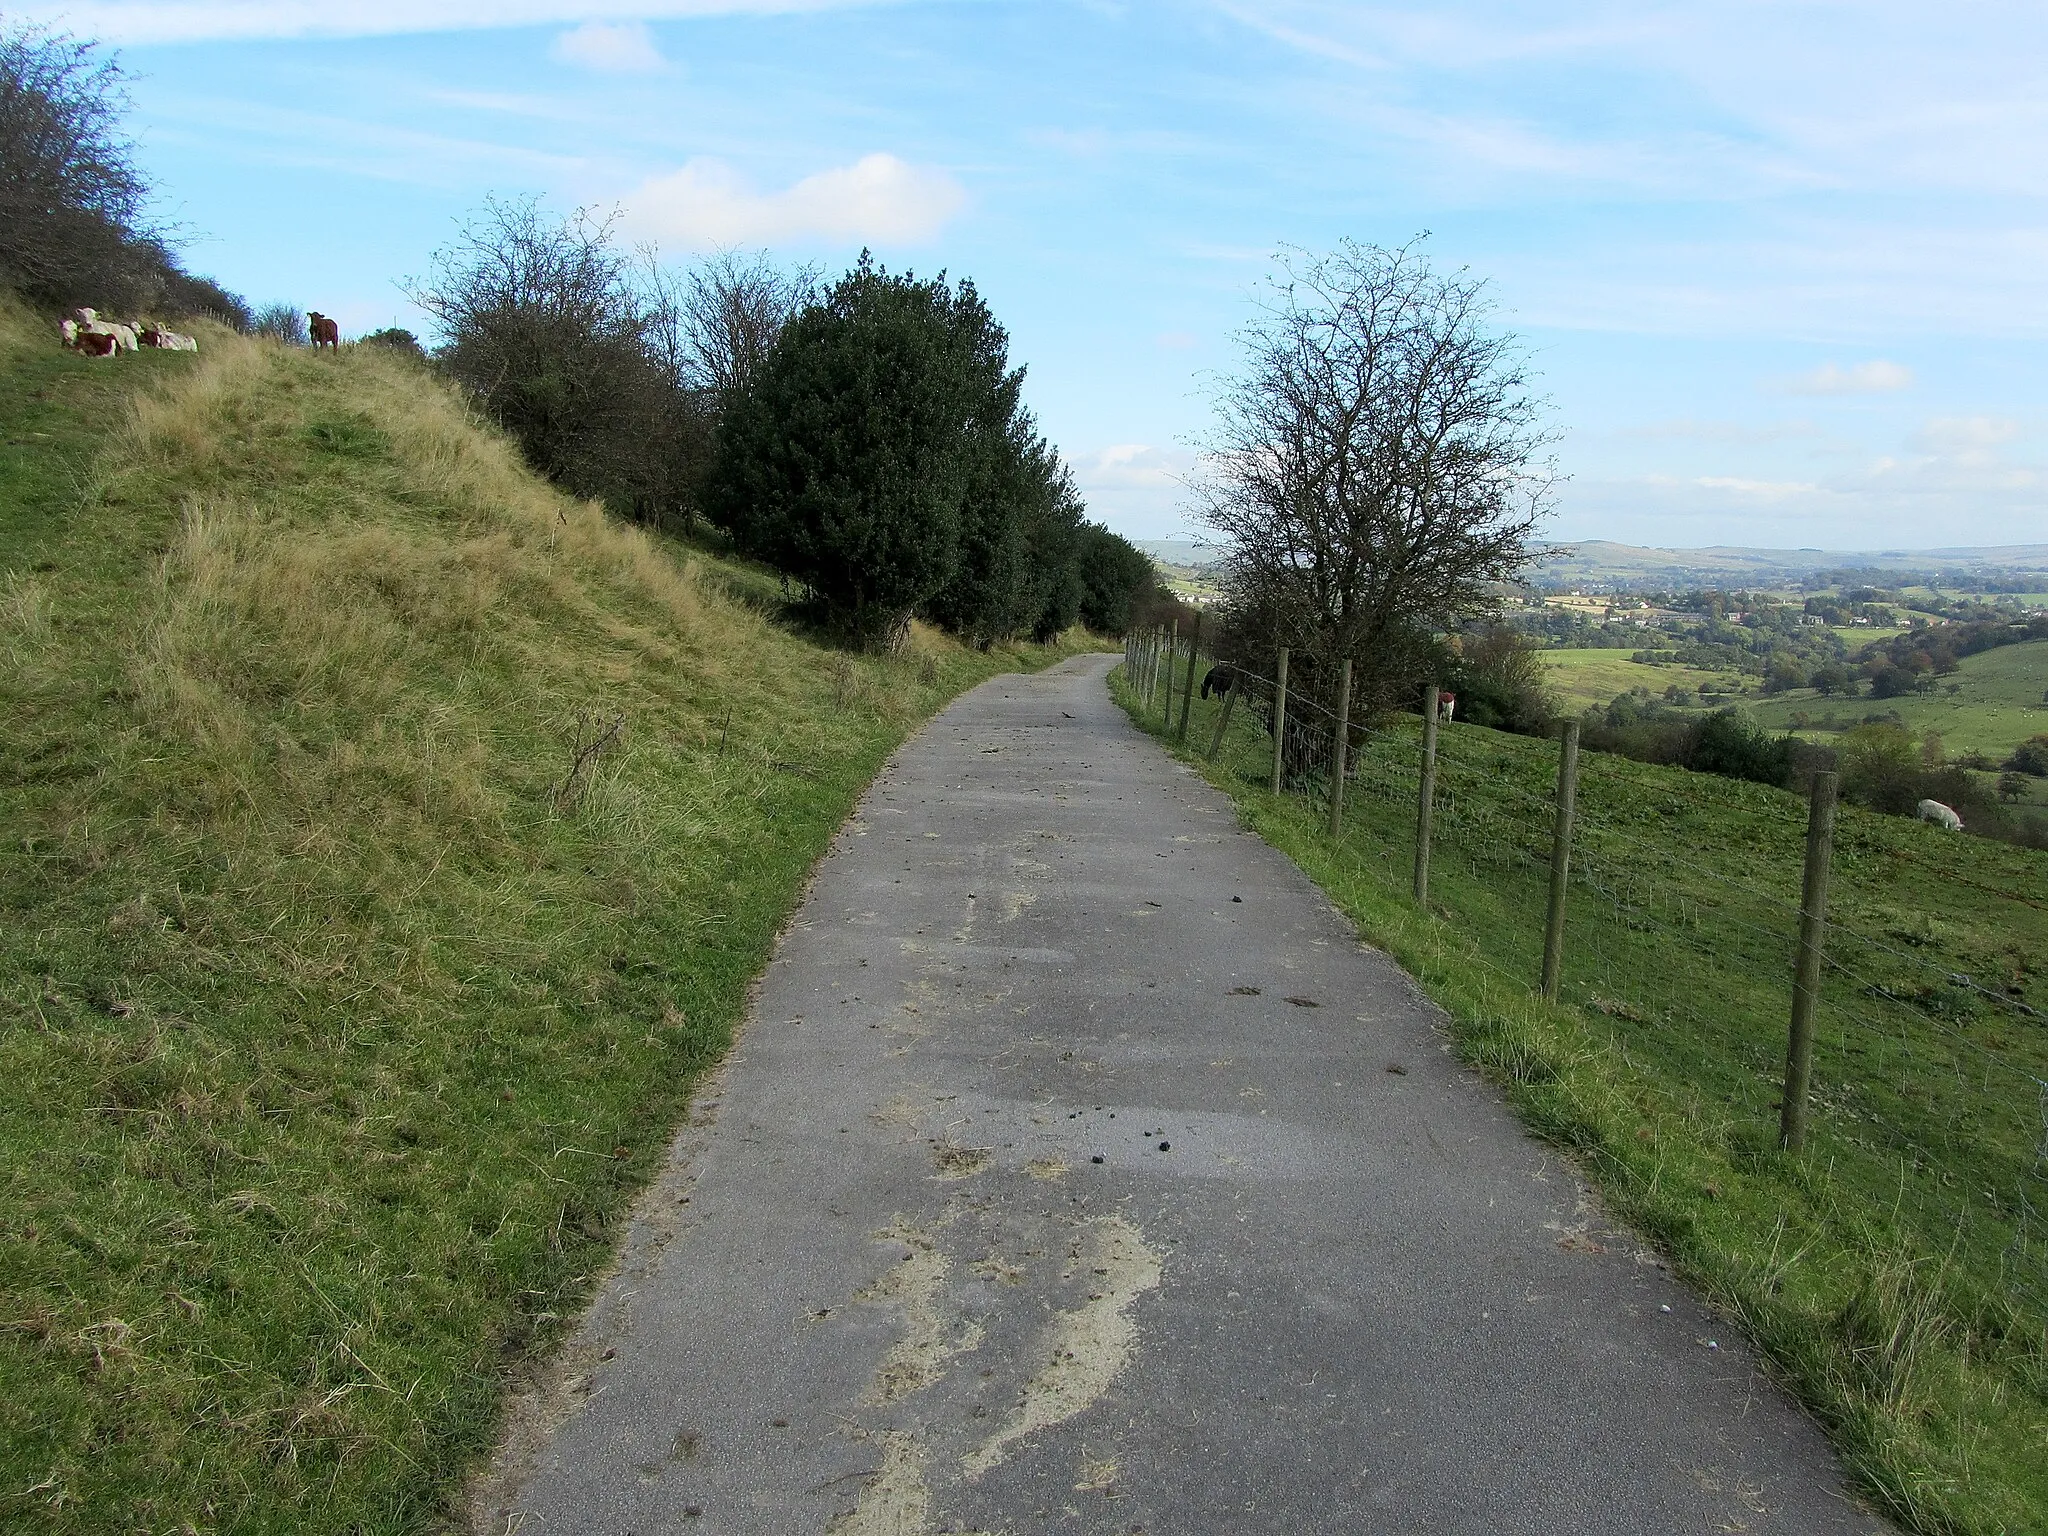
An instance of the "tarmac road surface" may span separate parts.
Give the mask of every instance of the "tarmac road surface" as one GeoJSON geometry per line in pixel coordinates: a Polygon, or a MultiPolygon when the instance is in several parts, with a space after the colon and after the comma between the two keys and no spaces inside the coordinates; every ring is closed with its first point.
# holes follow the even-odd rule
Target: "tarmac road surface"
{"type": "Polygon", "coordinates": [[[1818,1429],[1757,1371],[1750,1350],[1626,1232],[1613,1230],[1572,1168],[1525,1135],[1491,1090],[1448,1056],[1436,1009],[1279,854],[1238,828],[1228,802],[1133,729],[1105,694],[1110,657],[1081,657],[1039,675],[999,677],[964,696],[895,756],[839,839],[763,981],[752,1020],[641,1210],[622,1263],[474,1504],[478,1530],[534,1536],[995,1533],[1862,1533],[1891,1529],[1856,1502],[1818,1429]]]}

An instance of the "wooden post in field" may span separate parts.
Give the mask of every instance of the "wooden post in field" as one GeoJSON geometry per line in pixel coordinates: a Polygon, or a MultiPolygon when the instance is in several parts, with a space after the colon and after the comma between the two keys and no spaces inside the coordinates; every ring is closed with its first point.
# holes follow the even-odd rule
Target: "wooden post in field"
{"type": "Polygon", "coordinates": [[[1153,695],[1153,679],[1156,665],[1157,637],[1156,625],[1147,628],[1142,640],[1143,653],[1141,663],[1141,707],[1147,709],[1151,706],[1153,695]]]}
{"type": "Polygon", "coordinates": [[[1273,719],[1273,748],[1271,782],[1271,792],[1276,795],[1281,793],[1283,785],[1283,760],[1285,739],[1289,659],[1289,647],[1279,647],[1273,719]]]}
{"type": "Polygon", "coordinates": [[[1786,1072],[1781,1102],[1780,1146],[1789,1153],[1802,1151],[1805,1139],[1813,1037],[1813,1014],[1819,991],[1825,940],[1827,897],[1838,786],[1837,773],[1815,773],[1811,790],[1800,923],[1786,1072]]]}
{"type": "Polygon", "coordinates": [[[1207,759],[1213,763],[1217,756],[1228,729],[1239,688],[1236,684],[1237,673],[1233,672],[1230,685],[1225,688],[1223,696],[1223,706],[1207,754],[1207,759]]]}
{"type": "Polygon", "coordinates": [[[1550,869],[1550,885],[1541,978],[1541,994],[1546,1000],[1555,1001],[1559,993],[1577,779],[1580,722],[1574,719],[1564,721],[1556,794],[1556,811],[1550,869]]]}
{"type": "Polygon", "coordinates": [[[1423,736],[1413,888],[1415,900],[1426,907],[1427,900],[1438,728],[1439,687],[1433,682],[1426,689],[1424,699],[1423,736]]]}
{"type": "Polygon", "coordinates": [[[1347,657],[1340,665],[1336,732],[1332,750],[1330,809],[1330,832],[1333,837],[1341,836],[1344,786],[1346,773],[1352,668],[1352,661],[1347,657]]]}
{"type": "Polygon", "coordinates": [[[1175,739],[1177,745],[1186,745],[1195,681],[1195,674],[1198,669],[1202,622],[1201,613],[1197,610],[1191,635],[1187,671],[1184,681],[1180,717],[1175,739]]]}
{"type": "Polygon", "coordinates": [[[1174,672],[1177,659],[1178,633],[1178,624],[1176,619],[1172,624],[1165,640],[1163,655],[1164,673],[1162,729],[1170,729],[1172,720],[1174,672]]]}

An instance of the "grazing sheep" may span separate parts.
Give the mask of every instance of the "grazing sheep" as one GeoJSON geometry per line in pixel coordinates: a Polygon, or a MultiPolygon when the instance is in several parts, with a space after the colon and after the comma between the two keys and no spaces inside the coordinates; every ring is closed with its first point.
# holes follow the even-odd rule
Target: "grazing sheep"
{"type": "Polygon", "coordinates": [[[1959,832],[1964,829],[1962,819],[1951,807],[1931,799],[1922,799],[1917,803],[1916,814],[1919,819],[1932,823],[1952,832],[1959,832]]]}
{"type": "Polygon", "coordinates": [[[1201,696],[1206,699],[1212,696],[1222,697],[1241,685],[1239,670],[1230,662],[1219,662],[1210,669],[1204,677],[1200,689],[1201,696]]]}
{"type": "Polygon", "coordinates": [[[1439,692],[1438,699],[1439,721],[1443,724],[1452,723],[1453,717],[1457,702],[1457,697],[1454,693],[1446,692],[1439,692]]]}
{"type": "Polygon", "coordinates": [[[338,350],[339,332],[336,320],[312,310],[307,317],[311,342],[316,351],[324,345],[331,350],[338,350]]]}

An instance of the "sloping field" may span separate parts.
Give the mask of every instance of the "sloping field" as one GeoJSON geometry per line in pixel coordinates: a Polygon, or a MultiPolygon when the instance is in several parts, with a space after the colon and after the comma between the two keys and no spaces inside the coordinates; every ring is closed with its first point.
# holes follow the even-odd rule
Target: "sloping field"
{"type": "MultiPolygon", "coordinates": [[[[1618,1212],[1645,1230],[1711,1298],[1739,1319],[1829,1429],[1870,1492],[1916,1531],[1991,1535],[2048,1529],[2048,857],[1844,806],[1837,829],[1806,1152],[1791,1156],[1776,1147],[1807,818],[1801,798],[1764,786],[1584,753],[1558,1003],[1539,998],[1558,745],[1459,724],[1442,735],[1427,911],[1411,895],[1419,790],[1419,722],[1401,717],[1361,737],[1339,838],[1329,834],[1325,775],[1313,771],[1280,797],[1267,791],[1272,742],[1242,706],[1207,777],[1236,798],[1244,822],[1283,850],[1447,1008],[1457,1049],[1500,1084],[1534,1130],[1573,1152],[1618,1212]]],[[[1189,742],[1208,746],[1218,705],[1197,701],[1189,742]]],[[[1329,734],[1309,705],[1296,714],[1324,749],[1329,734]]],[[[1159,716],[1122,691],[1126,706],[1155,731],[1159,716]]]]}
{"type": "Polygon", "coordinates": [[[806,872],[888,750],[941,703],[983,675],[1053,659],[1051,648],[974,653],[920,630],[899,658],[844,658],[777,623],[773,580],[624,528],[540,484],[424,370],[367,348],[325,357],[208,333],[202,353],[85,361],[9,310],[0,324],[0,939],[0,1528],[39,1531],[418,1531],[452,1508],[452,1483],[492,1442],[501,1388],[587,1297],[626,1204],[660,1157],[699,1069],[720,1053],[806,872]]]}
{"type": "MultiPolygon", "coordinates": [[[[1665,689],[1674,686],[1696,692],[1701,686],[1736,687],[1741,685],[1740,675],[1679,666],[1652,666],[1630,660],[1631,652],[1617,649],[1559,649],[1540,650],[1536,655],[1546,669],[1547,680],[1564,702],[1566,714],[1579,714],[1593,704],[1607,705],[1619,695],[1641,687],[1660,699],[1665,689]]],[[[1650,632],[1642,643],[1644,649],[1653,649],[1671,637],[1650,632]]]]}
{"type": "MultiPolygon", "coordinates": [[[[1832,711],[1843,723],[1858,723],[1866,714],[1896,711],[1915,734],[1937,730],[1949,755],[1977,750],[1999,760],[2031,735],[2048,732],[2048,640],[2001,647],[1961,659],[1958,673],[1939,680],[1936,692],[1885,699],[1825,699],[1810,690],[1798,690],[1753,705],[1757,721],[1774,730],[1788,729],[1797,712],[1817,721],[1832,711]],[[1946,691],[1951,684],[1958,688],[1953,696],[1946,691]]],[[[1826,732],[1807,730],[1810,739],[1827,740],[1826,732]]]]}

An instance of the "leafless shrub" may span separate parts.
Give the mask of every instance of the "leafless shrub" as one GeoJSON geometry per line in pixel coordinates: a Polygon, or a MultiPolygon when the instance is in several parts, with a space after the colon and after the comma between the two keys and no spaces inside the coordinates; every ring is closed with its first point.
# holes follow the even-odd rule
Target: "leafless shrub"
{"type": "Polygon", "coordinates": [[[183,272],[170,249],[168,232],[146,220],[148,190],[121,122],[129,106],[119,61],[94,43],[35,26],[0,27],[0,283],[55,309],[84,304],[130,313],[216,316],[239,326],[248,318],[240,301],[211,282],[183,272]]]}
{"type": "Polygon", "coordinates": [[[291,304],[280,302],[265,305],[256,310],[252,317],[250,328],[252,334],[275,340],[287,345],[304,346],[309,344],[309,326],[305,314],[291,304]]]}
{"type": "Polygon", "coordinates": [[[599,710],[585,710],[578,713],[569,732],[567,743],[570,754],[570,765],[561,783],[553,788],[551,797],[557,812],[571,811],[583,798],[598,760],[619,742],[624,722],[624,712],[616,713],[607,721],[599,710]]]}

